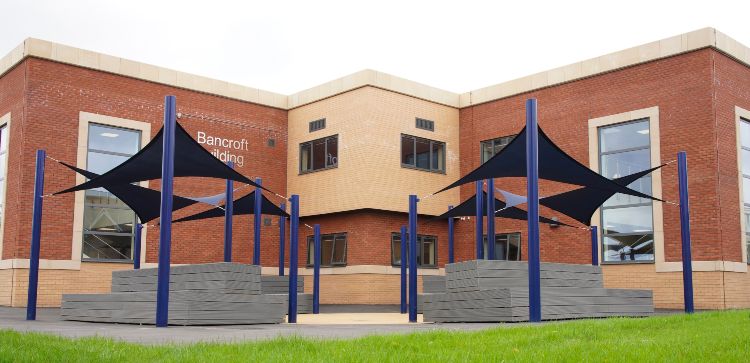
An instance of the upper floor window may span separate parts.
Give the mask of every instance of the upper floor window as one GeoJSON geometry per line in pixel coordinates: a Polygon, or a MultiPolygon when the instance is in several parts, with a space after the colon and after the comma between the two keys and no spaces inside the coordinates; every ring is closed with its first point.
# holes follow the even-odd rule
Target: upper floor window
{"type": "Polygon", "coordinates": [[[325,118],[309,122],[309,132],[313,132],[319,130],[324,129],[326,125],[326,120],[325,118]]]}
{"type": "Polygon", "coordinates": [[[337,167],[338,157],[338,135],[335,135],[307,142],[300,143],[300,173],[303,173],[337,167]]]}
{"type": "Polygon", "coordinates": [[[741,154],[741,160],[742,164],[741,171],[742,175],[743,207],[743,212],[745,220],[745,224],[746,228],[745,233],[745,242],[747,245],[747,260],[750,264],[750,181],[750,120],[740,118],[740,132],[741,154]]]}
{"type": "MultiPolygon", "coordinates": [[[[603,262],[617,262],[654,261],[654,235],[652,205],[652,200],[624,194],[616,194],[603,204],[601,212],[603,262]]],[[[611,179],[617,178],[651,168],[649,118],[627,122],[598,128],[601,175],[611,179]]],[[[632,183],[627,187],[649,195],[653,194],[651,176],[646,176],[632,183]]]]}
{"type": "MultiPolygon", "coordinates": [[[[136,220],[135,214],[127,205],[103,188],[98,188],[85,191],[82,257],[85,260],[132,260],[133,227],[136,220]]],[[[88,137],[87,168],[91,172],[102,174],[112,169],[126,160],[140,149],[140,131],[96,124],[89,124],[88,137]]]]}
{"type": "Polygon", "coordinates": [[[434,121],[424,119],[420,118],[416,118],[416,126],[417,128],[426,130],[430,131],[434,131],[435,127],[434,126],[434,121]]]}
{"type": "MultiPolygon", "coordinates": [[[[321,267],[345,266],[347,263],[347,233],[337,233],[335,234],[329,234],[321,235],[321,267]]],[[[308,236],[307,243],[307,266],[313,266],[314,258],[314,236],[308,236]]]]}
{"type": "Polygon", "coordinates": [[[481,162],[484,163],[504,148],[514,139],[516,135],[511,135],[498,138],[491,140],[482,141],[480,144],[481,154],[481,162]]]}
{"type": "Polygon", "coordinates": [[[444,142],[430,140],[409,135],[401,134],[401,161],[402,167],[414,168],[427,171],[445,173],[445,165],[446,147],[444,142]]]}

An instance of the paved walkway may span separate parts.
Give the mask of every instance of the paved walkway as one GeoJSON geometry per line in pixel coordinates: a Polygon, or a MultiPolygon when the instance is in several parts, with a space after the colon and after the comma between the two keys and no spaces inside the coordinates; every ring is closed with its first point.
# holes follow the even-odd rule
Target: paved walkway
{"type": "Polygon", "coordinates": [[[20,308],[0,307],[0,329],[10,329],[18,331],[47,333],[71,338],[97,336],[132,342],[150,344],[174,343],[215,342],[233,342],[269,339],[285,336],[294,336],[318,338],[354,338],[369,335],[417,332],[439,330],[477,330],[501,326],[500,324],[445,324],[423,323],[409,324],[406,315],[375,309],[364,309],[365,312],[352,312],[345,308],[323,307],[320,315],[298,314],[298,324],[283,324],[187,327],[175,326],[167,328],[156,328],[152,326],[139,325],[76,322],[60,320],[59,308],[38,308],[37,321],[25,321],[26,309],[20,308]]]}

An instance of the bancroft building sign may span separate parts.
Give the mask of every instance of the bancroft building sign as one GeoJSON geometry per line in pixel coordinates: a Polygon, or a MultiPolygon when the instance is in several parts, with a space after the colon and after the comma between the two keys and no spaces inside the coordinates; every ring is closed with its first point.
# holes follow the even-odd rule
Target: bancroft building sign
{"type": "Polygon", "coordinates": [[[213,146],[213,148],[207,148],[212,154],[223,162],[232,161],[237,167],[243,167],[244,163],[244,156],[235,154],[232,153],[232,150],[249,150],[249,142],[245,139],[235,140],[208,135],[202,131],[198,131],[196,139],[199,144],[213,146]]]}

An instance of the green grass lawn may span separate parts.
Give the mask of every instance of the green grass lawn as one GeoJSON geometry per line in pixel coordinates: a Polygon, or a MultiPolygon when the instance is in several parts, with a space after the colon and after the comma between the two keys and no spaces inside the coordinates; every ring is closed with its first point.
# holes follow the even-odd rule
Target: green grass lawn
{"type": "Polygon", "coordinates": [[[136,362],[166,361],[185,362],[224,362],[235,361],[258,362],[272,361],[297,362],[361,361],[374,362],[409,361],[531,361],[535,362],[550,361],[627,361],[746,362],[750,361],[750,311],[712,312],[644,318],[622,318],[568,321],[538,325],[513,325],[477,332],[433,332],[404,335],[373,336],[348,340],[320,340],[297,338],[281,338],[269,341],[232,344],[202,344],[147,346],[120,342],[99,338],[69,339],[39,334],[27,334],[4,330],[0,332],[0,361],[68,362],[72,361],[111,362],[129,361],[136,362]]]}

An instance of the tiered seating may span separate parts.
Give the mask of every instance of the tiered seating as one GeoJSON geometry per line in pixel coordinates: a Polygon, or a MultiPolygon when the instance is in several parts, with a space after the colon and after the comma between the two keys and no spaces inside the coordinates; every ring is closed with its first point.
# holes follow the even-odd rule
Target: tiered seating
{"type": "MultiPolygon", "coordinates": [[[[261,293],[265,295],[282,295],[287,302],[289,283],[289,277],[287,276],[263,275],[265,276],[261,276],[261,293]]],[[[304,293],[304,280],[303,276],[298,276],[297,293],[297,312],[301,314],[312,313],[312,309],[313,301],[312,294],[308,294],[304,293]]]]}

